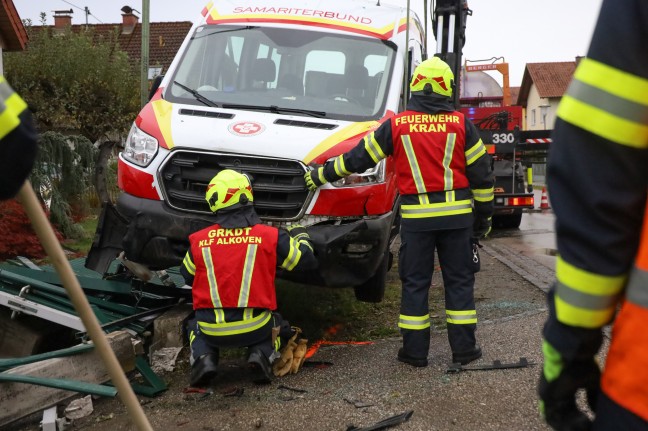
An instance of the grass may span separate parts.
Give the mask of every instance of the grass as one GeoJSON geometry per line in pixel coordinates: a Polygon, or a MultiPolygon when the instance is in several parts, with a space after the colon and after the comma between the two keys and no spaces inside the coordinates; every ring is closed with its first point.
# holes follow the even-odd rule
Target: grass
{"type": "Polygon", "coordinates": [[[82,229],[83,235],[77,239],[67,239],[64,243],[64,247],[73,252],[76,256],[73,257],[79,257],[79,255],[86,255],[89,251],[93,241],[98,221],[98,217],[96,215],[92,215],[78,222],[78,226],[82,229]]]}

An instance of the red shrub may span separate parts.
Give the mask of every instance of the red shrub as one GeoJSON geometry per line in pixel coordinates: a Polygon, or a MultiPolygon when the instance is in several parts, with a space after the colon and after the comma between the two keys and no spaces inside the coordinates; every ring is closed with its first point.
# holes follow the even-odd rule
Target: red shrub
{"type": "MultiPolygon", "coordinates": [[[[34,259],[45,257],[45,253],[32,227],[29,219],[22,206],[16,200],[8,200],[4,201],[0,201],[0,260],[14,258],[17,256],[23,256],[34,259]]],[[[61,240],[61,235],[55,230],[58,239],[61,240]]]]}

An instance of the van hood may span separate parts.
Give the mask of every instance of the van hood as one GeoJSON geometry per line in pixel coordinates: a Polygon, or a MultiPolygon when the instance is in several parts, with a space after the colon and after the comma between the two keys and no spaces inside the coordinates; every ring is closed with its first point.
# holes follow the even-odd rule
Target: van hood
{"type": "Polygon", "coordinates": [[[146,133],[156,138],[161,146],[171,150],[177,147],[222,152],[227,152],[299,160],[307,164],[314,162],[320,163],[345,151],[357,143],[365,134],[380,126],[378,121],[360,122],[352,122],[322,118],[292,115],[283,115],[263,112],[220,109],[190,105],[173,104],[156,96],[140,113],[135,124],[146,133]]]}

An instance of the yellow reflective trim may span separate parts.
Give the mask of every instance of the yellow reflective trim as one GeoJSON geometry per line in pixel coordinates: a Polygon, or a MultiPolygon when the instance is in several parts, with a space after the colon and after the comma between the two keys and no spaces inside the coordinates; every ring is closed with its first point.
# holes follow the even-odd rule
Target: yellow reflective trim
{"type": "Polygon", "coordinates": [[[399,318],[398,327],[406,329],[415,330],[422,330],[426,329],[430,327],[430,318],[429,314],[421,316],[416,316],[400,315],[399,318]]]}
{"type": "Polygon", "coordinates": [[[28,107],[24,100],[15,92],[3,101],[0,101],[0,139],[2,139],[17,127],[20,123],[19,115],[28,107]]]}
{"type": "Polygon", "coordinates": [[[454,173],[450,167],[453,157],[454,150],[456,139],[456,133],[448,133],[446,140],[446,144],[444,150],[444,155],[442,163],[444,170],[444,190],[451,190],[455,187],[453,186],[454,180],[454,173]]]}
{"type": "Polygon", "coordinates": [[[191,332],[190,330],[189,337],[190,345],[192,344],[196,336],[195,335],[193,329],[191,332]]]}
{"type": "Polygon", "coordinates": [[[217,282],[211,254],[211,250],[207,247],[203,247],[202,250],[202,255],[203,259],[206,269],[207,277],[210,289],[210,295],[213,307],[216,308],[221,308],[222,306],[219,295],[217,282]]]}
{"type": "Polygon", "coordinates": [[[494,198],[494,189],[492,186],[491,188],[483,189],[472,189],[473,198],[475,201],[484,202],[488,202],[493,200],[494,198]]]}
{"type": "Polygon", "coordinates": [[[336,173],[339,177],[343,177],[347,176],[351,174],[351,172],[347,170],[344,163],[344,159],[343,155],[339,155],[334,161],[334,168],[336,173]]]}
{"type": "Polygon", "coordinates": [[[382,149],[379,144],[375,138],[375,134],[376,133],[372,132],[368,135],[368,138],[370,142],[370,144],[380,160],[384,159],[387,157],[384,153],[382,149]]]}
{"type": "Polygon", "coordinates": [[[223,309],[221,308],[215,308],[214,310],[215,322],[218,323],[224,323],[225,321],[225,314],[223,309]]]}
{"type": "Polygon", "coordinates": [[[429,196],[425,193],[418,195],[419,203],[422,204],[428,204],[430,203],[429,196]]]}
{"type": "Polygon", "coordinates": [[[486,153],[486,149],[481,139],[475,144],[475,145],[465,152],[466,162],[468,166],[472,164],[482,156],[486,153]]]}
{"type": "Polygon", "coordinates": [[[576,307],[564,301],[559,297],[555,295],[554,300],[556,311],[557,320],[562,323],[567,325],[588,328],[599,328],[609,323],[613,317],[616,307],[611,307],[605,310],[592,310],[576,307]]]}
{"type": "Polygon", "coordinates": [[[604,110],[584,103],[566,94],[562,99],[557,111],[557,116],[568,122],[585,130],[615,143],[636,148],[648,148],[648,126],[638,123],[629,121],[620,117],[611,114],[604,110]]]}
{"type": "Polygon", "coordinates": [[[262,327],[270,321],[272,314],[270,311],[266,310],[257,316],[249,320],[232,322],[214,323],[198,321],[198,325],[202,333],[211,336],[224,336],[242,334],[255,331],[262,327]]]}
{"type": "Polygon", "coordinates": [[[257,244],[251,244],[247,246],[246,257],[244,265],[239,294],[238,303],[238,307],[247,307],[249,298],[251,283],[252,276],[254,269],[257,248],[257,244]]]}
{"type": "Polygon", "coordinates": [[[365,150],[369,155],[374,162],[374,163],[378,163],[380,160],[377,155],[369,140],[369,136],[365,136],[367,137],[363,138],[365,150]]]}
{"type": "Polygon", "coordinates": [[[288,255],[282,263],[281,267],[289,271],[291,271],[297,264],[301,258],[301,251],[299,248],[299,242],[291,237],[290,240],[290,247],[288,255]]]}
{"type": "Polygon", "coordinates": [[[446,310],[446,322],[454,324],[473,324],[477,323],[477,317],[476,310],[446,310]]]}
{"type": "Polygon", "coordinates": [[[627,279],[627,274],[623,274],[618,276],[609,276],[592,273],[577,267],[563,260],[559,255],[556,260],[556,276],[559,282],[570,288],[590,295],[609,296],[613,296],[619,294],[624,287],[627,279]]]}
{"type": "Polygon", "coordinates": [[[648,79],[634,75],[590,58],[582,58],[577,69],[574,74],[574,79],[578,80],[616,96],[643,105],[648,105],[648,79]]]}
{"type": "Polygon", "coordinates": [[[472,206],[470,200],[462,200],[458,201],[426,204],[410,205],[401,205],[401,216],[404,218],[417,218],[436,217],[472,213],[472,206]]]}
{"type": "Polygon", "coordinates": [[[183,265],[184,265],[186,270],[193,276],[195,276],[195,272],[196,268],[190,257],[189,252],[187,252],[183,261],[183,265]]]}
{"type": "Polygon", "coordinates": [[[413,180],[417,189],[418,195],[423,194],[427,192],[422,176],[422,175],[412,143],[409,135],[402,135],[401,138],[402,144],[405,151],[412,174],[413,180]]]}

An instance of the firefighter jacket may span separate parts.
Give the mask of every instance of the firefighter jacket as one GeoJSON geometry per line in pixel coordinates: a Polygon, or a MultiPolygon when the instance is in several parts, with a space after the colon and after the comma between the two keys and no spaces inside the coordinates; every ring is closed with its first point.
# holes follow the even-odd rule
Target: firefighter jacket
{"type": "Polygon", "coordinates": [[[561,355],[565,362],[594,357],[602,342],[601,328],[613,321],[619,303],[623,304],[613,328],[612,341],[602,380],[603,392],[620,405],[648,421],[648,330],[648,233],[642,222],[646,217],[646,199],[648,187],[648,57],[644,54],[648,41],[648,2],[637,0],[604,0],[587,58],[580,61],[571,84],[558,109],[547,173],[548,187],[556,220],[558,255],[556,266],[556,282],[550,293],[550,314],[544,329],[544,337],[561,355]]]}
{"type": "Polygon", "coordinates": [[[314,268],[317,263],[308,234],[302,233],[293,237],[285,231],[262,224],[257,224],[235,228],[226,228],[216,224],[189,236],[190,247],[180,268],[187,284],[192,286],[194,309],[256,308],[272,310],[276,310],[275,280],[276,268],[279,267],[289,271],[314,268]]]}
{"type": "Polygon", "coordinates": [[[32,122],[31,114],[25,102],[9,85],[4,77],[0,76],[0,200],[13,197],[18,191],[30,173],[36,155],[37,143],[37,134],[32,122]]]}
{"type": "Polygon", "coordinates": [[[423,230],[466,228],[473,225],[473,210],[478,217],[491,217],[493,210],[493,176],[490,158],[475,126],[461,113],[454,110],[446,98],[416,95],[411,98],[406,111],[394,116],[385,122],[375,131],[367,135],[350,151],[327,163],[324,168],[324,177],[330,182],[354,173],[363,172],[389,156],[393,156],[401,202],[402,223],[407,224],[410,229],[423,230]]]}

